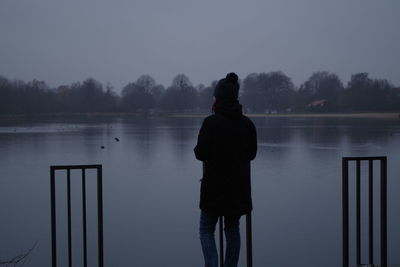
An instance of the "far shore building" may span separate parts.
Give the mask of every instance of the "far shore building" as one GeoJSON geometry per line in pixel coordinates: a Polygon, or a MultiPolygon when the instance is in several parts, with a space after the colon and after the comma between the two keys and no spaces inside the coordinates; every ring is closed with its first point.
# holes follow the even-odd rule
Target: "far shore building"
{"type": "Polygon", "coordinates": [[[312,102],[307,105],[308,108],[321,108],[326,106],[327,102],[327,100],[325,99],[320,99],[322,100],[317,100],[312,102]]]}

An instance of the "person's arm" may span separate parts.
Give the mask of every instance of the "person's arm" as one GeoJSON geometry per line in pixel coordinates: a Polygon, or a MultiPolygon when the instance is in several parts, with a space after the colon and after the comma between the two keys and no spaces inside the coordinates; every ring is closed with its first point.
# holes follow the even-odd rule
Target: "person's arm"
{"type": "Polygon", "coordinates": [[[250,121],[250,143],[249,158],[250,160],[254,160],[256,156],[257,152],[257,134],[255,125],[250,121]]]}
{"type": "Polygon", "coordinates": [[[194,151],[195,155],[198,160],[205,161],[209,160],[211,156],[212,128],[210,127],[210,123],[208,118],[206,118],[203,122],[203,123],[199,132],[197,143],[197,144],[194,149],[194,151]]]}

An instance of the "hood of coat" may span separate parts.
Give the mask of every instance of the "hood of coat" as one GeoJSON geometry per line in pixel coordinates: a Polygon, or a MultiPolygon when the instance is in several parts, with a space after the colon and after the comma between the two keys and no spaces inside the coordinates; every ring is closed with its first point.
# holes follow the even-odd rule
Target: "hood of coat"
{"type": "Polygon", "coordinates": [[[222,100],[218,100],[214,103],[214,107],[213,107],[215,114],[219,114],[225,117],[232,119],[237,119],[241,118],[242,114],[242,106],[238,101],[238,100],[229,99],[226,99],[222,100]]]}

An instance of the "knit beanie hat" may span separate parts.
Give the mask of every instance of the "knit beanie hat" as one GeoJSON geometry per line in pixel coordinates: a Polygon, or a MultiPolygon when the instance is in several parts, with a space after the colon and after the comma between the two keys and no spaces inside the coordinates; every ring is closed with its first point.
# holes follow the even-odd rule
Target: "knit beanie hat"
{"type": "Polygon", "coordinates": [[[226,75],[226,77],[218,81],[214,91],[214,96],[217,100],[228,99],[233,100],[237,100],[238,98],[238,94],[239,88],[240,86],[238,82],[238,75],[232,72],[226,75]]]}

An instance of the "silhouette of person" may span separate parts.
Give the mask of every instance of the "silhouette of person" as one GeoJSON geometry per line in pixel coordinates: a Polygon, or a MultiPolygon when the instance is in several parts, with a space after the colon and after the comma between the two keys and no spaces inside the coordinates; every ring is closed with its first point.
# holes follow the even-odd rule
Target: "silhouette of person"
{"type": "Polygon", "coordinates": [[[250,161],[255,158],[257,151],[257,139],[256,128],[250,119],[242,114],[242,107],[238,100],[238,93],[239,89],[238,76],[234,73],[230,73],[217,83],[214,92],[215,101],[213,105],[213,114],[205,118],[200,129],[196,146],[194,150],[196,158],[202,161],[204,168],[201,182],[200,205],[201,212],[200,219],[200,239],[206,267],[218,267],[218,255],[214,238],[215,228],[219,216],[224,216],[224,229],[226,240],[225,267],[236,267],[238,263],[240,248],[239,220],[241,216],[252,211],[250,171],[250,161]]]}

